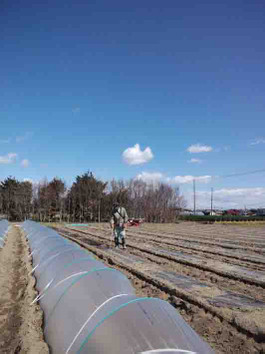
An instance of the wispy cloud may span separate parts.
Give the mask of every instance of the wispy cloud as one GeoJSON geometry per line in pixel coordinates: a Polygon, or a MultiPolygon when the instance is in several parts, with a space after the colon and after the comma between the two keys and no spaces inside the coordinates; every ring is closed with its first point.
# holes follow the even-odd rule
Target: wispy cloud
{"type": "Polygon", "coordinates": [[[193,183],[194,179],[197,183],[209,183],[212,179],[214,177],[207,175],[202,176],[182,175],[172,177],[168,177],[165,175],[159,172],[155,172],[151,173],[147,172],[142,172],[136,176],[136,179],[141,180],[142,180],[147,183],[155,183],[162,182],[174,185],[185,184],[189,184],[193,183]]]}
{"type": "Polygon", "coordinates": [[[198,164],[202,163],[202,160],[200,159],[193,158],[187,161],[190,163],[198,164]]]}
{"type": "Polygon", "coordinates": [[[252,142],[249,144],[252,145],[265,144],[265,138],[261,137],[259,138],[257,138],[252,142]]]}
{"type": "Polygon", "coordinates": [[[11,139],[9,138],[5,139],[0,139],[0,143],[2,144],[6,144],[11,142],[11,139]]]}
{"type": "Polygon", "coordinates": [[[152,152],[150,147],[147,147],[145,150],[141,151],[140,146],[139,144],[135,144],[135,146],[127,148],[122,154],[123,160],[126,164],[133,165],[137,165],[146,163],[150,161],[154,156],[152,152]]]}
{"type": "Polygon", "coordinates": [[[21,136],[17,136],[16,138],[16,142],[19,143],[23,142],[27,140],[33,136],[33,132],[26,132],[25,134],[21,136]]]}
{"type": "Polygon", "coordinates": [[[172,178],[167,178],[166,181],[171,184],[188,184],[193,183],[194,180],[199,183],[208,183],[212,180],[212,176],[207,175],[201,176],[183,175],[185,176],[176,176],[172,178]]]}
{"type": "Polygon", "coordinates": [[[30,163],[28,159],[23,159],[21,162],[21,166],[24,168],[30,167],[29,166],[30,163]]]}
{"type": "Polygon", "coordinates": [[[80,112],[80,107],[76,107],[72,109],[72,113],[75,114],[81,113],[80,112]]]}
{"type": "MultiPolygon", "coordinates": [[[[214,190],[213,197],[213,207],[218,209],[219,208],[223,208],[227,209],[232,208],[245,208],[243,207],[251,208],[264,207],[265,193],[265,188],[261,187],[255,188],[227,188],[216,190],[214,190]]],[[[196,192],[197,208],[200,209],[206,208],[210,208],[211,191],[201,191],[197,190],[196,192]]],[[[193,204],[193,192],[188,192],[184,195],[188,201],[188,204],[191,208],[193,204]]]]}
{"type": "Polygon", "coordinates": [[[211,146],[198,144],[196,144],[189,146],[187,149],[187,151],[190,153],[199,153],[206,152],[210,152],[214,149],[211,146]]]}
{"type": "Polygon", "coordinates": [[[226,145],[228,146],[219,147],[214,149],[213,151],[219,153],[220,152],[224,152],[222,151],[227,152],[230,150],[231,150],[231,146],[230,146],[226,145]]]}
{"type": "Polygon", "coordinates": [[[8,154],[4,156],[0,156],[0,164],[11,164],[16,162],[16,159],[18,155],[15,153],[8,153],[8,154]]]}
{"type": "Polygon", "coordinates": [[[158,172],[151,173],[147,172],[143,172],[139,174],[136,177],[137,180],[141,180],[147,183],[153,183],[162,182],[162,181],[164,178],[163,174],[158,172]]]}

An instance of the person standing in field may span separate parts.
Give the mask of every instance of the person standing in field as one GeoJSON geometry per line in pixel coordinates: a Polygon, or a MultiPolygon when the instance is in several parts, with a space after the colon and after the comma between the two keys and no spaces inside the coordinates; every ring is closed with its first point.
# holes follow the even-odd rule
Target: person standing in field
{"type": "Polygon", "coordinates": [[[126,250],[125,232],[127,225],[128,220],[128,216],[125,208],[120,206],[117,202],[113,204],[112,216],[111,217],[110,224],[113,231],[115,244],[115,248],[119,248],[120,242],[124,250],[125,248],[126,250]]]}

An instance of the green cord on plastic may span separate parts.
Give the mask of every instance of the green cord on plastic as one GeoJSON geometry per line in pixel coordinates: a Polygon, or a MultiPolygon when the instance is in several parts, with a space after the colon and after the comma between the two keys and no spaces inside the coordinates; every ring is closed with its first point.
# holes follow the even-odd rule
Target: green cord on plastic
{"type": "Polygon", "coordinates": [[[105,270],[114,271],[118,271],[115,269],[110,268],[106,267],[102,267],[104,268],[94,268],[87,272],[81,275],[68,286],[64,291],[55,304],[48,318],[47,319],[47,325],[49,320],[49,319],[53,313],[56,307],[62,298],[71,287],[75,284],[82,278],[88,275],[89,275],[94,272],[99,271],[105,270]]]}
{"type": "Polygon", "coordinates": [[[130,301],[126,303],[121,305],[115,309],[113,310],[100,321],[99,322],[88,334],[82,343],[78,351],[77,350],[77,354],[80,354],[84,347],[87,342],[88,342],[92,335],[95,331],[103,322],[121,309],[129,305],[129,304],[141,301],[154,300],[159,300],[161,299],[157,299],[148,297],[143,297],[145,298],[138,298],[130,301]]]}

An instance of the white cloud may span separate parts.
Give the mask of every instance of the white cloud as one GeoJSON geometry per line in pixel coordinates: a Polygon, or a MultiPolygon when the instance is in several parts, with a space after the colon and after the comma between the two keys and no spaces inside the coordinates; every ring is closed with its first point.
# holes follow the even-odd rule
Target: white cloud
{"type": "Polygon", "coordinates": [[[17,156],[17,154],[15,153],[8,153],[8,154],[4,156],[0,156],[0,164],[10,164],[15,163],[17,156]]]}
{"type": "Polygon", "coordinates": [[[21,162],[21,166],[25,168],[27,168],[29,165],[29,160],[27,159],[23,159],[21,162]]]}
{"type": "Polygon", "coordinates": [[[194,163],[197,164],[195,163],[199,164],[203,161],[200,159],[193,158],[187,161],[190,163],[194,163]]]}
{"type": "Polygon", "coordinates": [[[122,154],[124,162],[130,165],[134,165],[143,164],[149,162],[154,156],[149,146],[145,150],[141,151],[140,146],[139,144],[135,144],[135,146],[127,148],[122,154]]]}
{"type": "Polygon", "coordinates": [[[252,142],[249,144],[252,145],[265,144],[265,138],[259,137],[261,138],[257,138],[252,142]]]}
{"type": "MultiPolygon", "coordinates": [[[[226,188],[213,191],[213,207],[217,209],[219,208],[223,208],[227,209],[232,208],[245,208],[243,207],[252,208],[265,207],[265,188],[261,187],[256,188],[226,188]]],[[[201,191],[197,190],[196,193],[197,209],[210,208],[211,192],[209,191],[201,191]]],[[[185,196],[188,201],[188,204],[191,208],[193,205],[193,192],[185,193],[185,196]]]]}
{"type": "Polygon", "coordinates": [[[193,153],[209,152],[213,150],[214,149],[210,146],[198,144],[194,144],[194,145],[189,146],[187,149],[188,152],[193,153]]]}
{"type": "Polygon", "coordinates": [[[156,183],[162,181],[164,178],[163,174],[158,172],[151,173],[147,172],[142,172],[142,173],[137,175],[136,178],[136,179],[141,180],[147,183],[156,183]]]}
{"type": "Polygon", "coordinates": [[[33,132],[27,132],[22,136],[17,136],[16,138],[16,142],[18,143],[25,142],[23,141],[27,140],[33,136],[33,132]]]}
{"type": "Polygon", "coordinates": [[[193,183],[193,179],[194,180],[199,183],[208,183],[211,181],[212,177],[213,176],[204,175],[206,176],[198,176],[187,175],[183,176],[176,176],[172,178],[167,178],[166,181],[171,184],[184,184],[193,183]]]}

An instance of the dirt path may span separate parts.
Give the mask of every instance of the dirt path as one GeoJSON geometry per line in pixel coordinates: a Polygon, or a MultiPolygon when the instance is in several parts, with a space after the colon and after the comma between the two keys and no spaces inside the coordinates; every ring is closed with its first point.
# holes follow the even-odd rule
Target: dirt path
{"type": "Polygon", "coordinates": [[[32,268],[28,257],[29,251],[27,243],[18,226],[12,226],[8,234],[7,241],[4,247],[0,252],[0,354],[20,353],[35,354],[44,354],[49,353],[47,344],[43,341],[42,322],[42,312],[38,305],[30,305],[36,294],[34,287],[35,279],[29,275],[32,268]]]}

